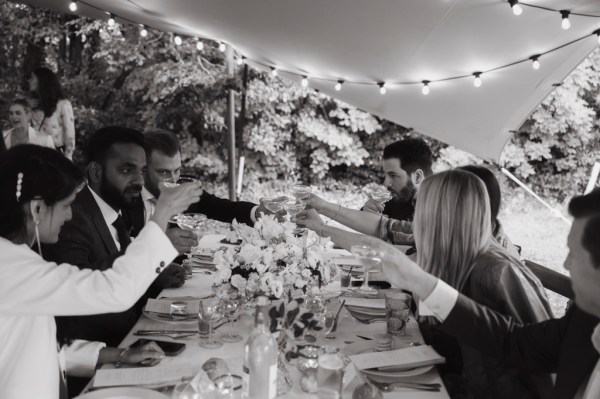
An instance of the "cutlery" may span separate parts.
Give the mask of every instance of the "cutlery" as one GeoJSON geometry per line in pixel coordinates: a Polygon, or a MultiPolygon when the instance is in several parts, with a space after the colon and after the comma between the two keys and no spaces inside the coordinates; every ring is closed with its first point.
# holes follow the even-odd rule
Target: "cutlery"
{"type": "Polygon", "coordinates": [[[368,381],[384,392],[391,392],[402,388],[419,390],[435,392],[439,392],[441,389],[441,384],[433,383],[420,383],[405,381],[399,382],[387,383],[376,381],[369,377],[367,377],[368,381]]]}
{"type": "Polygon", "coordinates": [[[335,316],[334,320],[334,324],[332,329],[331,332],[335,332],[337,329],[339,316],[340,316],[341,311],[343,308],[346,302],[346,300],[343,300],[335,316]]]}
{"type": "Polygon", "coordinates": [[[355,336],[364,340],[372,340],[374,339],[365,336],[357,335],[355,336]]]}
{"type": "Polygon", "coordinates": [[[178,333],[143,333],[141,334],[135,331],[134,335],[139,336],[163,336],[168,337],[174,339],[179,339],[189,337],[198,334],[198,332],[178,333]]]}

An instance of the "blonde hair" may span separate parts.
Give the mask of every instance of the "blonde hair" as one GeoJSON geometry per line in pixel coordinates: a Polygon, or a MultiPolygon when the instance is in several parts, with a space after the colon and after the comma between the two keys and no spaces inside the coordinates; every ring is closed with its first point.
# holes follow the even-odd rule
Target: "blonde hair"
{"type": "Polygon", "coordinates": [[[469,277],[478,256],[489,248],[493,240],[492,236],[489,198],[484,183],[472,173],[458,170],[451,170],[428,177],[419,188],[413,225],[415,239],[417,250],[417,263],[426,271],[440,278],[453,287],[461,291],[469,277]]]}

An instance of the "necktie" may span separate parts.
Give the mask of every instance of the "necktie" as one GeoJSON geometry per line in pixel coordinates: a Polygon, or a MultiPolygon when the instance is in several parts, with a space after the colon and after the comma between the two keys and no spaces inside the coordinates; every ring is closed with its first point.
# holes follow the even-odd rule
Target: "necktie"
{"type": "Polygon", "coordinates": [[[121,215],[119,215],[112,225],[114,226],[117,232],[118,239],[120,246],[120,252],[124,252],[127,247],[131,242],[131,240],[124,221],[121,215]]]}

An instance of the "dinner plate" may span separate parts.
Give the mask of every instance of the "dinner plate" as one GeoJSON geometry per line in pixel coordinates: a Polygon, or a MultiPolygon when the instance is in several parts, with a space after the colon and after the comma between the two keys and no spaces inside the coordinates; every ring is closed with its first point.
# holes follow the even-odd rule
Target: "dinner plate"
{"type": "Polygon", "coordinates": [[[356,314],[360,316],[370,317],[375,316],[385,316],[385,309],[368,308],[362,307],[357,307],[353,306],[345,305],[349,312],[356,314]]]}
{"type": "Polygon", "coordinates": [[[85,393],[75,398],[76,399],[167,399],[167,396],[159,392],[148,389],[135,387],[116,387],[112,388],[101,389],[85,393]]]}
{"type": "Polygon", "coordinates": [[[144,309],[142,313],[147,317],[152,320],[161,322],[174,323],[196,323],[198,318],[197,314],[188,314],[187,319],[175,319],[171,316],[167,314],[152,312],[147,311],[144,309]]]}

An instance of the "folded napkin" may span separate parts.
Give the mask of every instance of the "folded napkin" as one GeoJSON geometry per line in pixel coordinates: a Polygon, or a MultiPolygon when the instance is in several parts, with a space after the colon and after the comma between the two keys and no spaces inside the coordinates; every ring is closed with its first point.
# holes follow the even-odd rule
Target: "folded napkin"
{"type": "Polygon", "coordinates": [[[171,299],[155,299],[149,298],[145,307],[144,310],[148,312],[156,313],[161,314],[170,315],[170,307],[173,302],[185,302],[187,305],[187,315],[194,315],[198,314],[199,308],[199,300],[197,299],[191,300],[171,299]]]}
{"type": "Polygon", "coordinates": [[[441,356],[429,345],[423,345],[419,346],[412,346],[405,348],[389,351],[366,353],[349,356],[356,368],[360,370],[377,368],[381,371],[400,371],[430,365],[445,363],[445,358],[441,356]]]}
{"type": "Polygon", "coordinates": [[[374,309],[385,309],[385,299],[371,299],[367,298],[347,297],[341,297],[340,300],[341,301],[345,300],[346,301],[345,305],[349,307],[369,308],[374,309]]]}

